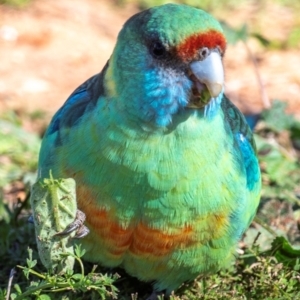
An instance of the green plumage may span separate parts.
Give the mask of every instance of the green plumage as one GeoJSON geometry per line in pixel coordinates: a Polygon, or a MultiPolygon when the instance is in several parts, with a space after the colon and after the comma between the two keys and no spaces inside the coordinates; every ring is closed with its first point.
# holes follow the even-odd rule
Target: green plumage
{"type": "MultiPolygon", "coordinates": [[[[107,266],[122,266],[131,274],[145,281],[155,281],[155,288],[159,290],[165,289],[169,292],[176,288],[184,281],[194,279],[197,275],[212,273],[227,265],[232,260],[238,241],[253,219],[259,202],[260,186],[260,174],[252,134],[242,114],[227,100],[222,91],[204,107],[195,108],[188,106],[192,98],[198,95],[194,90],[195,79],[191,78],[189,68],[191,63],[198,60],[198,46],[204,47],[223,56],[222,33],[220,25],[208,13],[187,6],[170,4],[153,8],[133,17],[124,25],[111,58],[101,73],[93,77],[77,89],[54,117],[44,138],[40,156],[40,177],[46,177],[51,169],[55,177],[72,177],[76,180],[79,208],[87,215],[87,225],[92,232],[81,241],[87,250],[86,258],[107,266]]],[[[201,93],[202,83],[196,86],[201,93]]]]}

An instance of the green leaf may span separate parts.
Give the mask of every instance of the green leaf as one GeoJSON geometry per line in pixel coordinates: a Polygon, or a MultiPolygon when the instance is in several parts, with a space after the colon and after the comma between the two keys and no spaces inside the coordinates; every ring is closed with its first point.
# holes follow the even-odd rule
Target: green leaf
{"type": "Polygon", "coordinates": [[[72,275],[72,279],[77,280],[75,281],[79,281],[83,279],[83,278],[82,274],[77,273],[77,274],[72,275]]]}
{"type": "Polygon", "coordinates": [[[31,260],[27,259],[26,261],[28,266],[28,268],[32,269],[37,263],[37,261],[35,260],[31,260]]]}
{"type": "Polygon", "coordinates": [[[2,221],[2,220],[7,224],[9,223],[11,215],[7,204],[2,201],[2,199],[1,194],[2,194],[0,190],[0,221],[2,221]]]}
{"type": "Polygon", "coordinates": [[[42,294],[38,296],[37,299],[40,300],[51,300],[52,299],[49,295],[45,294],[42,294]]]}
{"type": "Polygon", "coordinates": [[[80,244],[76,244],[75,247],[75,252],[76,256],[80,258],[81,257],[83,257],[86,252],[86,250],[82,248],[82,245],[80,244]]]}
{"type": "Polygon", "coordinates": [[[36,239],[40,258],[44,266],[51,272],[65,271],[73,268],[75,259],[73,255],[68,255],[68,253],[74,253],[72,237],[74,237],[75,232],[68,234],[60,234],[68,225],[74,221],[77,210],[75,181],[71,178],[67,179],[53,179],[50,173],[50,178],[41,179],[33,185],[30,200],[33,211],[33,215],[36,234],[36,239]],[[63,259],[61,253],[67,253],[67,254],[63,259]]]}
{"type": "Polygon", "coordinates": [[[298,121],[296,121],[292,124],[291,129],[291,137],[293,145],[297,150],[300,150],[300,122],[298,121]]]}
{"type": "Polygon", "coordinates": [[[13,300],[17,298],[17,295],[15,293],[11,293],[10,295],[10,299],[13,300]]]}
{"type": "Polygon", "coordinates": [[[262,45],[262,46],[267,47],[269,47],[271,43],[270,41],[260,34],[258,33],[252,33],[251,36],[252,36],[258,40],[262,45]]]}
{"type": "Polygon", "coordinates": [[[272,243],[272,247],[270,251],[266,252],[269,254],[276,257],[277,261],[284,264],[288,266],[299,266],[300,253],[300,249],[293,248],[290,244],[287,239],[281,236],[282,237],[276,237],[272,243]]]}
{"type": "Polygon", "coordinates": [[[18,295],[22,294],[22,291],[19,285],[20,284],[15,283],[17,284],[14,284],[14,288],[18,295]]]}

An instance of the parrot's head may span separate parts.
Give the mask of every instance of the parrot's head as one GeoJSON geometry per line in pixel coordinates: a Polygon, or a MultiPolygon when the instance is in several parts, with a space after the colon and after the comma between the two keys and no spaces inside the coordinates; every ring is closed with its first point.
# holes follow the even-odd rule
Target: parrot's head
{"type": "Polygon", "coordinates": [[[173,119],[183,111],[188,112],[203,111],[204,118],[208,110],[217,109],[223,96],[224,76],[222,60],[225,51],[226,41],[220,24],[209,14],[199,9],[184,5],[169,4],[155,7],[137,14],[132,17],[127,21],[119,34],[117,43],[109,62],[105,77],[105,83],[108,96],[115,98],[120,110],[143,122],[148,122],[160,127],[165,127],[172,123],[173,119]]]}

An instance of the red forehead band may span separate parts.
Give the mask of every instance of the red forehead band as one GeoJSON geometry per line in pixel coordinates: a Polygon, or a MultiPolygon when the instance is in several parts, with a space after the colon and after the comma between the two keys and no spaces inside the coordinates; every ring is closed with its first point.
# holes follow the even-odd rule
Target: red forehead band
{"type": "Polygon", "coordinates": [[[218,47],[219,47],[223,54],[225,52],[226,44],[226,40],[223,34],[219,32],[214,30],[211,30],[204,33],[197,33],[193,35],[192,35],[185,40],[177,47],[176,51],[178,56],[183,60],[187,60],[191,59],[197,55],[197,51],[202,48],[205,47],[212,49],[218,47]]]}

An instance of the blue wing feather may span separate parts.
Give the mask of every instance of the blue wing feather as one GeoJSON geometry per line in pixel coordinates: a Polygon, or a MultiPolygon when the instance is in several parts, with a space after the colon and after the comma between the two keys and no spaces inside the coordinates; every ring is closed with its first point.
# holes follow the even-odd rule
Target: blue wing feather
{"type": "Polygon", "coordinates": [[[108,62],[101,73],[95,75],[86,81],[74,91],[66,101],[62,107],[56,113],[53,118],[46,134],[48,135],[58,131],[59,133],[59,129],[63,127],[72,127],[78,124],[80,119],[82,115],[91,110],[95,107],[100,96],[106,95],[105,94],[103,82],[104,75],[108,66],[108,62]]]}
{"type": "Polygon", "coordinates": [[[234,140],[235,144],[234,146],[238,148],[242,159],[241,163],[241,167],[245,169],[246,174],[247,178],[247,186],[249,190],[252,190],[260,179],[260,174],[258,162],[256,154],[256,147],[252,132],[243,114],[224,96],[222,103],[222,108],[224,116],[225,121],[224,123],[228,132],[234,136],[234,140]]]}

